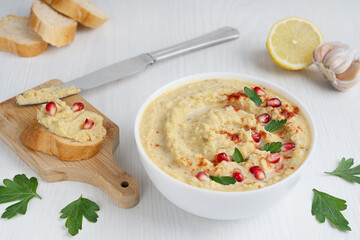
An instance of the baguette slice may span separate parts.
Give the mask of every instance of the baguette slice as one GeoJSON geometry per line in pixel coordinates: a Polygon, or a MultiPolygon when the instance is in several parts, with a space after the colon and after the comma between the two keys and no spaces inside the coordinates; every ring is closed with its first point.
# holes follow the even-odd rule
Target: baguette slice
{"type": "Polygon", "coordinates": [[[0,21],[0,51],[5,51],[17,54],[23,57],[31,57],[36,56],[46,51],[48,44],[35,32],[28,27],[29,18],[19,16],[9,15],[0,21]]]}
{"type": "Polygon", "coordinates": [[[73,42],[76,32],[77,26],[77,22],[57,12],[50,7],[46,4],[39,0],[36,0],[33,4],[30,15],[29,23],[29,27],[38,33],[43,39],[45,41],[57,47],[63,46],[73,42]]]}
{"type": "Polygon", "coordinates": [[[94,4],[88,0],[42,0],[49,4],[53,8],[63,14],[81,23],[82,25],[93,28],[97,28],[109,19],[107,15],[94,4]]]}
{"type": "Polygon", "coordinates": [[[73,140],[66,138],[58,136],[50,132],[42,125],[35,120],[21,133],[21,139],[26,146],[34,150],[40,151],[52,155],[56,155],[59,159],[72,161],[77,160],[87,159],[93,157],[100,149],[105,138],[98,139],[94,141],[83,143],[77,142],[73,140]]]}

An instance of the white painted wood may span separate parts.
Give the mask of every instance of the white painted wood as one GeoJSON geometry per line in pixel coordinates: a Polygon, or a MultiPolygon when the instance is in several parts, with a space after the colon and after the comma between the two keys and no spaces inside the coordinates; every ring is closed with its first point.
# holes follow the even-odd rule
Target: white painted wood
{"type": "MultiPolygon", "coordinates": [[[[101,207],[98,223],[94,224],[84,220],[83,229],[75,239],[264,239],[360,239],[360,186],[348,183],[341,179],[323,174],[327,170],[334,170],[342,156],[355,158],[356,164],[360,164],[360,146],[358,138],[360,131],[360,85],[345,93],[336,92],[323,81],[321,75],[312,67],[302,71],[292,72],[279,68],[270,60],[265,47],[267,34],[273,22],[288,16],[301,16],[315,21],[327,41],[342,41],[360,49],[359,15],[360,1],[296,1],[180,0],[123,0],[92,0],[111,16],[111,20],[95,30],[80,27],[74,43],[60,49],[53,47],[40,56],[26,59],[8,53],[0,52],[0,102],[51,78],[59,78],[68,81],[115,62],[148,51],[156,50],[191,38],[226,25],[238,28],[241,34],[240,40],[163,62],[136,76],[81,94],[121,128],[120,144],[114,157],[122,168],[137,178],[141,187],[141,201],[134,209],[122,209],[110,200],[101,190],[86,184],[74,182],[46,183],[40,179],[38,191],[44,200],[35,199],[30,202],[27,214],[10,220],[0,219],[0,239],[71,239],[64,226],[65,222],[59,218],[61,209],[68,203],[78,198],[80,194],[97,202],[101,207]],[[176,207],[163,197],[152,184],[144,171],[138,158],[133,133],[134,120],[141,103],[154,91],[170,81],[192,74],[213,71],[225,71],[245,73],[265,78],[280,85],[304,101],[313,115],[318,127],[318,143],[314,154],[306,169],[300,182],[284,200],[260,216],[240,221],[216,221],[204,219],[191,215],[176,207]],[[353,231],[344,234],[326,223],[320,225],[311,214],[312,187],[347,200],[348,209],[342,213],[349,221],[353,231]]],[[[24,173],[28,176],[36,176],[33,171],[2,142],[0,142],[0,179],[10,178],[19,173],[24,173]]],[[[28,15],[32,0],[0,1],[0,17],[10,14],[28,15]]],[[[8,204],[0,204],[0,214],[4,211],[8,204]]]]}

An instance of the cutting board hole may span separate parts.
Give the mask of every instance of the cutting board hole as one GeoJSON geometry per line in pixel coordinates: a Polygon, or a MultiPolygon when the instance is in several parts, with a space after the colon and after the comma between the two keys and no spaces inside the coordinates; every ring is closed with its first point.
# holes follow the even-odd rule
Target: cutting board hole
{"type": "Polygon", "coordinates": [[[126,181],[122,181],[124,182],[121,182],[121,186],[124,188],[128,187],[129,185],[130,184],[126,181]]]}

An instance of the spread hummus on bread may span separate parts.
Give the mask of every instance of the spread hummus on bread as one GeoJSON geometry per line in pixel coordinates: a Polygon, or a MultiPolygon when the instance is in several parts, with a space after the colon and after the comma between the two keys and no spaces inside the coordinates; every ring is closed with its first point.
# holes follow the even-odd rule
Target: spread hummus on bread
{"type": "Polygon", "coordinates": [[[148,105],[142,116],[139,127],[141,143],[148,157],[163,171],[173,177],[187,184],[207,189],[221,191],[246,191],[265,187],[276,183],[292,174],[303,164],[312,146],[312,133],[308,121],[300,108],[293,102],[271,89],[244,81],[216,79],[210,79],[192,83],[173,88],[161,94],[148,105]]]}
{"type": "Polygon", "coordinates": [[[103,126],[103,117],[96,113],[77,108],[76,112],[62,100],[57,99],[52,102],[56,105],[56,111],[54,111],[54,114],[50,114],[51,110],[45,108],[50,104],[43,104],[38,111],[37,116],[37,121],[41,124],[48,129],[48,131],[62,137],[68,138],[76,141],[82,143],[90,141],[93,141],[104,138],[106,134],[106,130],[103,126]],[[92,121],[90,127],[86,127],[88,121],[92,121]]]}
{"type": "Polygon", "coordinates": [[[52,86],[48,88],[44,88],[37,90],[31,89],[33,90],[26,91],[25,93],[16,96],[16,100],[19,105],[23,105],[37,103],[52,101],[52,100],[60,98],[79,93],[81,91],[73,85],[71,86],[66,86],[60,87],[52,86]]]}

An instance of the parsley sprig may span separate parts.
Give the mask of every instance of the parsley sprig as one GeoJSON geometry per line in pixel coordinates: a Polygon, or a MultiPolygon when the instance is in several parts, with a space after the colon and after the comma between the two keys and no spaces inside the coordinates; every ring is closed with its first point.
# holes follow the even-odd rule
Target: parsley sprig
{"type": "Polygon", "coordinates": [[[349,182],[355,182],[360,184],[360,172],[360,165],[354,166],[356,167],[350,168],[352,167],[354,163],[354,159],[352,158],[347,159],[347,160],[343,157],[337,168],[332,172],[325,172],[325,173],[336,176],[340,177],[349,182]],[[355,175],[359,175],[359,176],[357,176],[355,175]]]}
{"type": "Polygon", "coordinates": [[[311,212],[313,216],[316,216],[316,218],[319,222],[324,223],[326,217],[330,223],[334,226],[340,230],[345,231],[351,231],[351,229],[348,225],[349,223],[344,217],[341,212],[347,208],[346,201],[335,197],[320,191],[313,189],[314,195],[312,204],[312,208],[311,212]]]}
{"type": "Polygon", "coordinates": [[[238,148],[235,148],[234,152],[235,153],[231,156],[234,161],[238,163],[243,162],[245,161],[241,153],[238,148]]]}
{"type": "Polygon", "coordinates": [[[20,200],[16,203],[7,207],[5,211],[0,217],[10,219],[19,214],[24,215],[27,210],[27,206],[30,200],[35,197],[42,199],[36,192],[37,186],[38,186],[38,182],[36,178],[32,176],[29,180],[24,174],[18,174],[12,180],[8,179],[4,179],[3,182],[5,186],[0,186],[0,203],[6,203],[20,200]]]}
{"type": "Polygon", "coordinates": [[[214,181],[223,185],[226,185],[235,184],[236,182],[235,178],[228,176],[218,177],[209,175],[211,176],[208,177],[214,181]]]}
{"type": "Polygon", "coordinates": [[[280,128],[282,126],[287,123],[287,119],[284,119],[280,120],[272,120],[268,123],[266,124],[265,129],[265,130],[269,132],[273,132],[280,128]]]}
{"type": "Polygon", "coordinates": [[[270,143],[266,143],[262,148],[263,151],[269,151],[271,153],[276,153],[281,152],[282,143],[280,142],[274,142],[270,143]]]}
{"type": "Polygon", "coordinates": [[[244,91],[246,95],[247,95],[249,99],[255,103],[255,105],[259,107],[262,103],[262,101],[258,95],[255,90],[251,90],[250,88],[246,87],[244,87],[244,91]]]}
{"type": "Polygon", "coordinates": [[[100,210],[99,206],[94,202],[81,196],[80,197],[80,198],[74,201],[69,204],[64,208],[61,210],[62,216],[61,214],[60,218],[67,218],[65,225],[71,235],[74,236],[82,229],[82,222],[83,216],[89,221],[94,223],[97,222],[98,214],[95,212],[100,210]]]}

